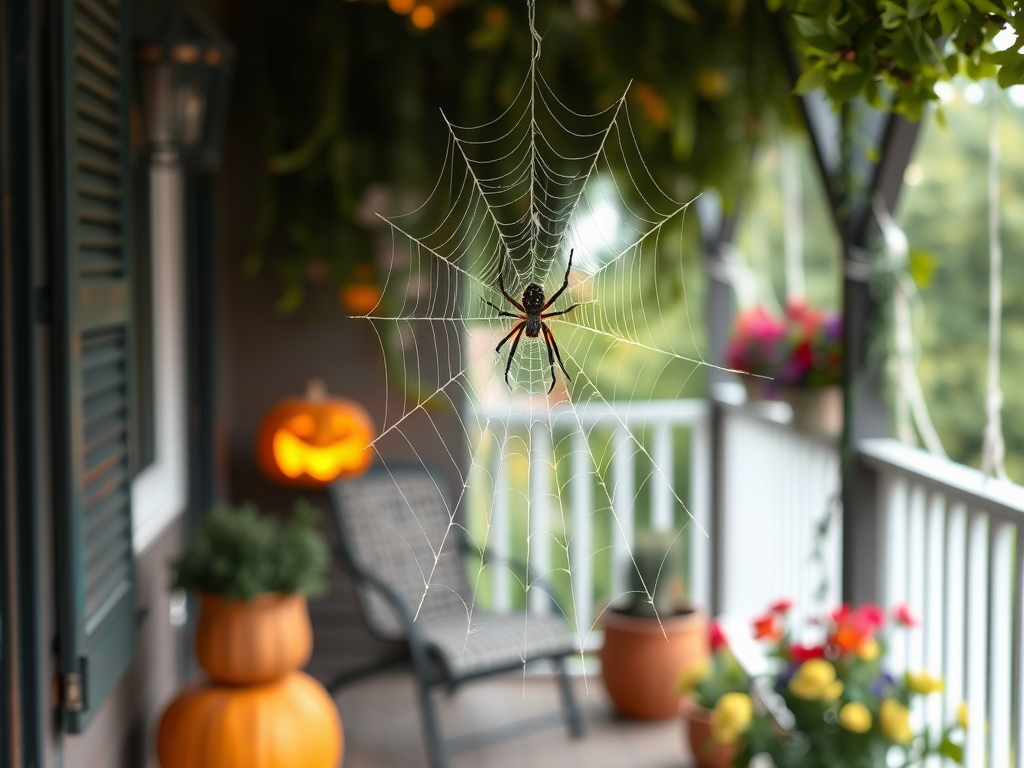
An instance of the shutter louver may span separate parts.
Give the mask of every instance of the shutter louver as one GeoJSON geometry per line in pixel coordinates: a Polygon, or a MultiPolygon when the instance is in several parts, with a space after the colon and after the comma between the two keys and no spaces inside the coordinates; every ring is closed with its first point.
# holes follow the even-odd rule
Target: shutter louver
{"type": "Polygon", "coordinates": [[[135,609],[131,514],[130,440],[131,432],[131,326],[129,280],[128,184],[127,71],[125,10],[119,0],[62,0],[60,132],[63,140],[61,216],[64,222],[63,252],[58,255],[54,278],[56,428],[61,459],[58,522],[62,671],[82,695],[65,697],[66,727],[72,733],[82,731],[129,664],[134,653],[135,609]]]}

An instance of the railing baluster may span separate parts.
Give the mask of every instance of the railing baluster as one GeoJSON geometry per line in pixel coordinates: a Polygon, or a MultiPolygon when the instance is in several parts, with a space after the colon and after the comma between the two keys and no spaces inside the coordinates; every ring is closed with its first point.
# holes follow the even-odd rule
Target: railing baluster
{"type": "Polygon", "coordinates": [[[576,626],[581,644],[587,641],[593,620],[594,591],[593,586],[593,546],[592,531],[593,509],[593,466],[586,433],[581,429],[572,435],[572,455],[570,488],[572,505],[572,538],[570,544],[570,557],[576,626]]]}
{"type": "Polygon", "coordinates": [[[709,610],[711,605],[711,570],[712,566],[710,532],[710,452],[709,419],[701,418],[692,425],[690,431],[690,486],[689,515],[683,522],[688,528],[690,556],[690,578],[691,600],[697,605],[709,610]]]}
{"type": "MultiPolygon", "coordinates": [[[[550,473],[554,464],[551,432],[548,423],[537,420],[531,423],[529,493],[529,530],[528,565],[534,576],[547,580],[550,576],[551,561],[550,554],[551,549],[549,509],[551,499],[550,484],[550,473]]],[[[537,613],[546,613],[550,607],[549,598],[539,587],[535,589],[531,579],[528,600],[530,611],[537,613]]]]}
{"type": "MultiPolygon", "coordinates": [[[[926,608],[925,593],[925,544],[926,492],[923,486],[914,483],[909,492],[908,519],[906,549],[904,554],[907,570],[907,601],[910,609],[916,616],[922,616],[926,608]]],[[[907,632],[907,668],[916,671],[924,669],[924,631],[907,632]]],[[[923,706],[915,706],[916,725],[921,726],[923,717],[923,706]]]]}
{"type": "Polygon", "coordinates": [[[975,726],[967,731],[965,758],[965,766],[985,766],[985,748],[986,742],[985,725],[989,717],[986,692],[986,666],[988,646],[987,632],[988,594],[988,522],[984,514],[973,509],[968,512],[968,538],[966,603],[967,607],[966,680],[967,700],[975,726]]]}
{"type": "Polygon", "coordinates": [[[651,476],[652,490],[651,526],[654,530],[665,531],[670,530],[674,524],[674,501],[672,493],[674,472],[674,453],[672,423],[664,421],[655,427],[654,442],[651,456],[653,463],[651,476]]]}
{"type": "Polygon", "coordinates": [[[1014,756],[1014,768],[1024,768],[1024,526],[1017,525],[1014,546],[1015,550],[1013,615],[1014,619],[1013,664],[1011,668],[1013,681],[1012,698],[1011,748],[1014,756]]]}
{"type": "Polygon", "coordinates": [[[628,428],[619,425],[615,431],[615,447],[612,462],[613,484],[612,557],[611,591],[613,599],[624,594],[627,588],[629,573],[627,569],[631,567],[634,536],[634,520],[633,511],[635,491],[635,451],[633,447],[633,439],[628,428]]]}
{"type": "Polygon", "coordinates": [[[1009,748],[1009,736],[1011,727],[1012,626],[1013,621],[1012,606],[1013,572],[1012,550],[1014,545],[1012,525],[1001,521],[991,520],[989,642],[988,656],[989,674],[989,766],[1008,766],[1010,761],[1009,748]]]}
{"type": "MultiPolygon", "coordinates": [[[[907,533],[907,510],[906,506],[907,484],[904,479],[895,478],[885,478],[882,485],[885,496],[887,553],[886,562],[888,566],[886,576],[887,592],[886,597],[889,605],[907,602],[907,576],[906,553],[908,548],[907,533]]],[[[893,641],[891,651],[893,667],[897,669],[905,668],[907,663],[907,645],[905,637],[896,636],[893,641]]]]}
{"type": "Polygon", "coordinates": [[[966,562],[967,512],[965,505],[959,503],[951,505],[947,513],[946,530],[944,589],[945,620],[945,651],[943,674],[946,685],[945,695],[944,720],[948,722],[955,712],[960,702],[966,699],[966,678],[965,671],[966,653],[964,632],[967,625],[966,600],[967,566],[966,562]]]}
{"type": "MultiPolygon", "coordinates": [[[[932,492],[927,502],[925,523],[926,531],[923,542],[925,559],[925,599],[921,608],[923,612],[921,634],[925,642],[924,653],[924,666],[932,674],[938,675],[942,673],[944,656],[944,631],[943,576],[945,561],[945,497],[936,492],[932,492]]],[[[932,734],[938,734],[943,726],[944,716],[943,697],[931,696],[925,700],[925,722],[932,734]]],[[[940,761],[936,760],[929,764],[939,765],[940,761]]]]}
{"type": "Polygon", "coordinates": [[[492,601],[496,611],[507,611],[511,608],[510,593],[510,573],[507,564],[511,556],[511,543],[509,513],[508,461],[509,431],[507,425],[503,430],[494,432],[495,441],[492,465],[493,490],[489,540],[489,547],[494,553],[497,564],[490,568],[492,591],[492,601]]]}

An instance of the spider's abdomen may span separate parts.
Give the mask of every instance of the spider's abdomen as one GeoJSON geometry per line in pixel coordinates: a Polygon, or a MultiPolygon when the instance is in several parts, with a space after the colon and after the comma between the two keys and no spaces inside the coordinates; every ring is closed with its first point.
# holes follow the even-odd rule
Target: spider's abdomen
{"type": "MultiPolygon", "coordinates": [[[[524,291],[522,302],[525,312],[529,316],[539,316],[543,308],[545,299],[543,289],[537,283],[529,283],[524,291]]],[[[527,326],[527,335],[536,336],[539,331],[539,324],[531,334],[529,323],[527,326]]]]}

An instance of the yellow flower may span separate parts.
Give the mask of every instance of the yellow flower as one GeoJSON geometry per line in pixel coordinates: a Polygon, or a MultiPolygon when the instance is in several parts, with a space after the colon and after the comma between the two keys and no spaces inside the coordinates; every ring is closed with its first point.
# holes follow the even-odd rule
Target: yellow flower
{"type": "Polygon", "coordinates": [[[694,691],[698,684],[706,678],[710,664],[706,661],[683,670],[678,679],[676,685],[677,692],[682,695],[686,695],[694,691]]]}
{"type": "Polygon", "coordinates": [[[869,662],[876,660],[879,657],[880,649],[878,642],[873,638],[869,638],[861,645],[857,652],[858,657],[862,660],[869,662]]]}
{"type": "Polygon", "coordinates": [[[882,702],[879,714],[879,721],[884,735],[891,740],[900,744],[905,744],[911,740],[913,736],[909,722],[909,710],[893,699],[887,699],[882,702]]]}
{"type": "Polygon", "coordinates": [[[789,689],[797,697],[806,700],[816,700],[823,697],[831,684],[836,680],[835,669],[831,663],[823,659],[810,659],[802,664],[797,670],[789,682],[789,689]]]}
{"type": "Polygon", "coordinates": [[[834,701],[838,699],[842,696],[844,689],[844,683],[840,680],[836,680],[830,684],[825,690],[821,698],[827,701],[834,701]]]}
{"type": "Polygon", "coordinates": [[[847,730],[857,733],[866,733],[871,727],[872,723],[872,719],[870,711],[864,704],[857,702],[849,702],[840,709],[838,716],[838,721],[841,726],[847,730]]]}
{"type": "Polygon", "coordinates": [[[923,694],[930,694],[940,692],[944,690],[944,682],[942,678],[932,676],[927,672],[912,673],[908,672],[906,675],[906,681],[908,686],[912,691],[923,694]]]}
{"type": "Polygon", "coordinates": [[[749,696],[743,693],[727,693],[722,696],[714,708],[711,715],[711,724],[712,736],[717,743],[724,744],[733,744],[749,725],[753,712],[752,702],[749,696]]]}
{"type": "Polygon", "coordinates": [[[969,727],[969,712],[967,703],[963,701],[958,705],[957,712],[957,720],[960,726],[966,731],[969,727]]]}

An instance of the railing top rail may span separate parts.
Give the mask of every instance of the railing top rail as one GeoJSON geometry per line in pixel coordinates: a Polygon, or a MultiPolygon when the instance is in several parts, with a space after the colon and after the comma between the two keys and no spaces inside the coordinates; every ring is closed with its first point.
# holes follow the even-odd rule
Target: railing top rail
{"type": "Polygon", "coordinates": [[[895,474],[914,481],[947,497],[950,501],[964,503],[968,508],[984,511],[1016,524],[1024,524],[1024,487],[1008,481],[988,477],[978,470],[952,461],[890,438],[863,440],[858,446],[858,453],[861,459],[880,472],[895,474]]]}
{"type": "Polygon", "coordinates": [[[550,423],[560,427],[581,425],[589,427],[602,422],[622,423],[628,426],[641,426],[657,422],[679,425],[696,424],[706,417],[709,405],[705,399],[690,399],[611,402],[595,401],[573,405],[560,404],[548,409],[544,406],[538,407],[529,402],[494,401],[486,403],[475,403],[473,409],[478,418],[489,420],[493,419],[506,423],[530,424],[534,422],[550,423]]]}

